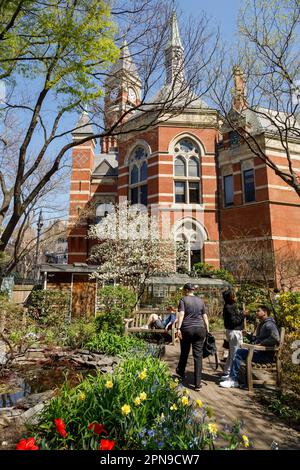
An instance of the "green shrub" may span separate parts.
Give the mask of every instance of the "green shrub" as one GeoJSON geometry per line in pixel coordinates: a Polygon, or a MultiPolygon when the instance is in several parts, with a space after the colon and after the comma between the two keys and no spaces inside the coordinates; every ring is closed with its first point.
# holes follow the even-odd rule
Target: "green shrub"
{"type": "Polygon", "coordinates": [[[235,285],[235,279],[233,275],[228,271],[225,269],[215,269],[213,272],[213,277],[219,279],[226,281],[232,285],[232,286],[235,285]]]}
{"type": "Polygon", "coordinates": [[[276,315],[278,326],[282,326],[286,328],[287,332],[292,332],[300,330],[300,292],[285,292],[280,294],[276,308],[276,315]]]}
{"type": "Polygon", "coordinates": [[[295,349],[292,347],[294,342],[299,339],[299,332],[295,332],[291,333],[286,333],[285,338],[284,347],[281,355],[282,365],[282,391],[292,392],[298,397],[300,397],[300,383],[299,364],[293,362],[292,360],[295,349]]]}
{"type": "Polygon", "coordinates": [[[237,300],[240,306],[244,303],[246,306],[258,304],[270,304],[270,299],[269,294],[267,290],[256,285],[249,283],[243,283],[240,287],[237,292],[237,300]]]}
{"type": "Polygon", "coordinates": [[[98,302],[100,305],[100,310],[97,314],[96,321],[96,328],[99,333],[99,331],[114,332],[120,334],[124,333],[124,318],[130,316],[136,303],[136,297],[134,292],[129,288],[122,286],[106,286],[98,290],[98,302]]]}
{"type": "Polygon", "coordinates": [[[210,408],[204,406],[199,400],[197,408],[193,406],[190,398],[171,378],[166,364],[147,355],[128,359],[121,364],[113,376],[99,374],[95,377],[90,376],[77,387],[70,389],[65,386],[58,397],[54,398],[44,410],[39,423],[33,430],[38,446],[44,449],[98,449],[101,437],[115,442],[115,449],[125,450],[130,449],[194,450],[207,449],[224,446],[224,441],[228,441],[227,448],[236,449],[242,441],[239,425],[235,425],[230,431],[222,432],[211,418],[212,414],[210,408]],[[108,433],[97,436],[89,427],[89,423],[98,423],[104,426],[108,433]],[[55,428],[54,419],[62,418],[67,436],[61,437],[55,428]]]}
{"type": "Polygon", "coordinates": [[[117,334],[101,331],[100,333],[94,336],[88,341],[84,344],[84,348],[88,349],[92,351],[99,352],[109,355],[123,357],[129,355],[135,355],[141,352],[145,352],[150,349],[148,344],[132,335],[128,336],[121,336],[117,334]]]}
{"type": "Polygon", "coordinates": [[[35,332],[35,326],[34,321],[30,318],[25,309],[9,300],[8,296],[6,294],[0,296],[0,322],[1,328],[0,333],[2,341],[4,341],[9,350],[10,358],[12,359],[14,355],[23,352],[35,342],[35,335],[31,334],[35,332]]]}
{"type": "Polygon", "coordinates": [[[230,272],[225,269],[221,268],[220,269],[216,269],[211,265],[207,263],[196,263],[193,267],[192,275],[203,277],[208,277],[220,279],[224,280],[228,282],[232,285],[234,285],[235,281],[234,277],[230,272]]]}
{"type": "Polygon", "coordinates": [[[193,271],[197,274],[195,275],[206,277],[213,277],[214,267],[211,265],[207,263],[199,262],[200,263],[195,263],[193,267],[193,271]]]}
{"type": "Polygon", "coordinates": [[[40,324],[48,327],[61,325],[69,318],[70,296],[69,292],[54,290],[35,290],[30,294],[29,310],[29,314],[40,324]]]}
{"type": "Polygon", "coordinates": [[[125,329],[124,320],[125,316],[123,310],[117,307],[111,308],[109,312],[101,312],[97,313],[95,320],[96,330],[98,332],[104,331],[102,332],[108,332],[120,334],[124,334],[124,327],[125,329]]]}
{"type": "Polygon", "coordinates": [[[106,313],[113,311],[111,310],[119,309],[123,311],[123,317],[130,316],[135,306],[136,302],[136,297],[135,293],[127,287],[123,286],[106,286],[98,289],[98,300],[99,304],[103,306],[100,310],[106,313]]]}
{"type": "Polygon", "coordinates": [[[284,393],[280,390],[275,391],[277,392],[264,393],[259,396],[260,400],[268,409],[270,411],[281,418],[282,418],[287,422],[289,426],[299,427],[300,421],[300,400],[299,396],[294,393],[284,393]]]}
{"type": "Polygon", "coordinates": [[[81,319],[79,320],[73,320],[70,324],[66,325],[65,332],[65,337],[64,344],[72,348],[80,348],[84,347],[85,343],[86,343],[93,338],[96,332],[96,325],[94,321],[90,321],[81,319]]]}

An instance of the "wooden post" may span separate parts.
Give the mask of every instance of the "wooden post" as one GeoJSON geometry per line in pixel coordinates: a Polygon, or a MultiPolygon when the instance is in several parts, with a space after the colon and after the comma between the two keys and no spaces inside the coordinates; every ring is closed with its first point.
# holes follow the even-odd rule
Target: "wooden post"
{"type": "Polygon", "coordinates": [[[246,360],[247,374],[247,378],[248,390],[252,392],[253,391],[253,387],[252,368],[252,361],[254,350],[253,348],[250,348],[248,352],[247,361],[246,360]]]}

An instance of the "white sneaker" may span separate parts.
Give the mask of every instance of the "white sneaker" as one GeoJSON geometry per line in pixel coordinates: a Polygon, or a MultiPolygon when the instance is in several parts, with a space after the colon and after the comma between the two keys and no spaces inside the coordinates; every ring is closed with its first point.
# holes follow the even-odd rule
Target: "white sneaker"
{"type": "Polygon", "coordinates": [[[225,374],[220,377],[220,381],[228,380],[230,377],[230,375],[229,374],[225,374]]]}
{"type": "Polygon", "coordinates": [[[226,388],[239,388],[239,384],[238,382],[233,380],[229,378],[230,379],[228,379],[224,381],[219,384],[221,386],[219,387],[226,388]]]}

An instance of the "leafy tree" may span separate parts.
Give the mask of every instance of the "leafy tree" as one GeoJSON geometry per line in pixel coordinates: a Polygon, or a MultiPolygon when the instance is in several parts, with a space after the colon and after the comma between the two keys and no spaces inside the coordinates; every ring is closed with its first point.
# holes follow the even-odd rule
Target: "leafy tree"
{"type": "Polygon", "coordinates": [[[64,135],[63,125],[65,116],[70,119],[70,113],[81,105],[99,97],[103,94],[103,89],[94,78],[94,73],[106,70],[118,56],[118,49],[114,43],[116,28],[110,16],[109,2],[96,0],[50,0],[45,2],[33,1],[5,2],[1,4],[2,16],[0,27],[0,77],[5,78],[7,93],[0,106],[0,110],[4,123],[1,129],[3,152],[7,150],[6,123],[12,115],[22,120],[19,124],[21,131],[20,141],[12,165],[15,171],[11,172],[4,166],[5,174],[0,170],[0,185],[2,193],[0,212],[0,225],[6,221],[1,237],[1,250],[5,249],[21,219],[39,194],[63,165],[65,152],[72,146],[60,144],[61,148],[55,141],[64,135]],[[31,83],[32,89],[30,95],[25,101],[19,94],[31,83]],[[54,109],[52,113],[46,108],[50,106],[54,109]]]}
{"type": "Polygon", "coordinates": [[[202,71],[210,62],[218,39],[209,29],[205,16],[197,23],[187,23],[184,31],[185,52],[180,77],[185,72],[185,81],[178,81],[178,86],[168,88],[165,95],[160,95],[158,101],[151,98],[165,82],[165,51],[169,38],[169,26],[171,11],[168,0],[135,0],[124,5],[123,0],[117,0],[111,4],[108,0],[30,0],[6,1],[0,0],[0,76],[4,81],[7,95],[1,100],[0,109],[3,124],[0,128],[1,158],[9,151],[7,133],[18,130],[20,142],[13,153],[13,159],[6,158],[7,166],[1,161],[0,182],[0,225],[4,228],[0,241],[0,250],[5,251],[16,229],[41,191],[67,166],[70,148],[91,140],[111,135],[117,136],[133,131],[146,129],[181,112],[205,93],[209,85],[205,81],[202,71]],[[144,87],[140,102],[133,106],[121,111],[118,120],[109,126],[103,118],[105,81],[110,77],[110,65],[119,57],[119,50],[114,43],[120,45],[125,37],[133,55],[127,59],[134,61],[144,87]],[[86,109],[94,132],[74,142],[70,136],[79,128],[77,112],[86,109]],[[145,117],[143,125],[132,120],[130,130],[124,126],[125,119],[136,110],[145,117]]]}

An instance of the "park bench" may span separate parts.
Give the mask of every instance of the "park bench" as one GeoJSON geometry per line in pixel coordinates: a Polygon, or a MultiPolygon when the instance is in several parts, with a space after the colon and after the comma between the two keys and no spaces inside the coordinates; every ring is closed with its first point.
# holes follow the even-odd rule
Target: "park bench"
{"type": "MultiPolygon", "coordinates": [[[[154,310],[145,310],[136,312],[132,318],[128,318],[124,319],[125,323],[125,335],[132,333],[158,334],[169,335],[165,329],[154,329],[146,328],[148,319],[151,313],[155,313],[160,316],[164,320],[171,312],[160,311],[152,309],[154,310]]],[[[173,323],[171,327],[171,332],[172,344],[175,345],[175,323],[173,323]]]]}
{"type": "Polygon", "coordinates": [[[246,367],[248,390],[253,392],[253,384],[267,384],[272,383],[265,379],[253,379],[253,374],[255,371],[266,372],[272,372],[276,373],[276,383],[278,387],[281,382],[281,361],[280,357],[284,342],[285,332],[285,328],[281,327],[280,330],[280,341],[278,346],[274,347],[251,344],[242,343],[241,347],[249,350],[246,362],[246,367]],[[274,351],[274,361],[270,363],[260,364],[252,361],[254,351],[274,351]]]}

